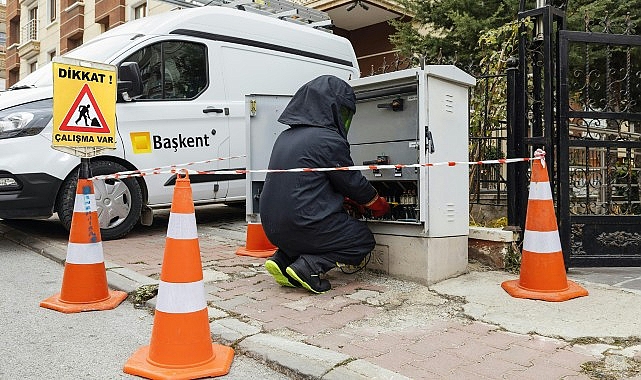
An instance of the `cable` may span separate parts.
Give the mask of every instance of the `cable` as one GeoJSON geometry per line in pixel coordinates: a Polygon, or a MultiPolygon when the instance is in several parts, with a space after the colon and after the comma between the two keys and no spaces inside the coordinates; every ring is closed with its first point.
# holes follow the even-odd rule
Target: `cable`
{"type": "Polygon", "coordinates": [[[336,263],[337,267],[345,274],[354,274],[364,269],[368,264],[371,258],[372,253],[370,251],[368,254],[359,265],[352,265],[340,263],[336,263]],[[352,271],[347,271],[344,269],[350,269],[352,268],[357,268],[352,271]]]}

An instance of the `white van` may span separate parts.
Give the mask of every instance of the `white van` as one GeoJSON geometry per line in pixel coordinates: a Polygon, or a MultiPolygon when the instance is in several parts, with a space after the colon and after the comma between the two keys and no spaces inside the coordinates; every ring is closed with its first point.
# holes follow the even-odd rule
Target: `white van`
{"type": "MultiPolygon", "coordinates": [[[[118,99],[116,110],[118,132],[117,147],[91,159],[91,169],[94,176],[129,170],[136,170],[245,155],[245,94],[292,94],[304,83],[321,74],[333,74],[346,80],[358,78],[359,70],[355,54],[349,40],[308,26],[231,8],[212,6],[173,11],[129,22],[102,34],[65,55],[72,58],[111,64],[119,67],[118,99]]],[[[0,95],[0,219],[49,218],[55,211],[66,228],[70,228],[80,159],[52,149],[52,67],[48,65],[33,73],[0,95]]],[[[120,180],[95,181],[94,185],[103,241],[125,236],[139,221],[150,225],[154,209],[171,206],[175,174],[159,174],[120,180]]],[[[189,175],[195,204],[245,201],[245,177],[214,174],[189,175]]],[[[245,168],[245,157],[188,167],[195,170],[234,169],[245,168]]]]}

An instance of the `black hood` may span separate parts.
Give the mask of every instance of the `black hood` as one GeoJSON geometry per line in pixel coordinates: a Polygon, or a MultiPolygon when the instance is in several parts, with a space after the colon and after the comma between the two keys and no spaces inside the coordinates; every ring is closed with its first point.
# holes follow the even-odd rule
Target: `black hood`
{"type": "Polygon", "coordinates": [[[336,130],[345,138],[347,134],[340,115],[340,109],[343,105],[355,113],[355,95],[353,90],[350,85],[340,78],[330,75],[324,75],[318,77],[303,85],[294,95],[278,120],[281,123],[294,127],[301,125],[321,127],[336,130]]]}

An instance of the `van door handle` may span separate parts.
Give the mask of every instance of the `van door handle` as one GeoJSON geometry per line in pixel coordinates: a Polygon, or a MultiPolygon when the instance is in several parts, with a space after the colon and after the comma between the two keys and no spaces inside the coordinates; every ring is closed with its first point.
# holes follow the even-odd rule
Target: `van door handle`
{"type": "Polygon", "coordinates": [[[223,109],[221,108],[208,107],[204,109],[203,108],[203,113],[223,113],[223,109]]]}

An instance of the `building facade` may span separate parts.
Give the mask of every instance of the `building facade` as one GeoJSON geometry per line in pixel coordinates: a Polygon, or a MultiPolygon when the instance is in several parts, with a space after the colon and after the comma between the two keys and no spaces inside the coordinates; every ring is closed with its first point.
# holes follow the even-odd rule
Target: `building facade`
{"type": "Polygon", "coordinates": [[[5,68],[6,46],[6,4],[4,0],[0,2],[0,90],[4,90],[5,86],[6,71],[5,68]]]}
{"type": "Polygon", "coordinates": [[[394,63],[399,59],[398,53],[389,40],[389,36],[394,33],[394,28],[388,24],[390,20],[406,17],[402,20],[408,21],[412,20],[404,14],[404,9],[395,1],[383,0],[300,0],[298,2],[305,6],[326,12],[332,20],[334,26],[333,32],[350,40],[358,58],[361,76],[367,76],[383,72],[394,71],[394,63]]]}
{"type": "MultiPolygon", "coordinates": [[[[197,0],[6,0],[5,12],[0,25],[6,27],[6,40],[2,72],[6,79],[6,87],[10,86],[53,59],[57,55],[61,55],[98,35],[127,21],[174,9],[206,5],[212,1],[197,0]]],[[[395,58],[395,51],[389,41],[389,35],[394,32],[388,21],[403,15],[402,9],[395,2],[386,0],[296,0],[301,5],[326,12],[332,20],[335,34],[348,38],[352,43],[358,57],[362,76],[369,75],[387,62],[392,62],[395,58]]]]}

